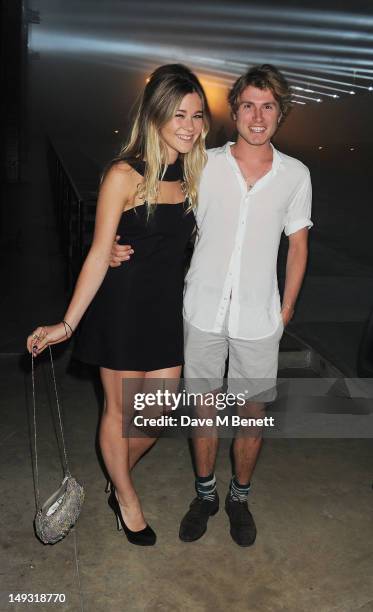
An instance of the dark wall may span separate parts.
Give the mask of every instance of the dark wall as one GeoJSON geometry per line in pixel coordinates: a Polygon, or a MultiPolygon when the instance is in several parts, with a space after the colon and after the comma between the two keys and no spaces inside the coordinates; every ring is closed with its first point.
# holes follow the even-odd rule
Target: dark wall
{"type": "Polygon", "coordinates": [[[0,108],[1,124],[1,177],[8,182],[16,182],[21,180],[22,164],[25,158],[25,134],[26,128],[25,115],[27,48],[27,9],[25,0],[2,0],[0,5],[1,17],[0,35],[1,43],[1,65],[0,72],[1,104],[0,108]]]}
{"type": "Polygon", "coordinates": [[[372,188],[373,142],[373,124],[371,117],[373,106],[373,93],[366,93],[327,103],[310,105],[300,108],[296,108],[276,137],[276,143],[281,150],[299,158],[310,167],[313,185],[313,217],[315,225],[312,232],[318,239],[360,261],[373,266],[373,250],[371,246],[371,238],[373,223],[372,188]]]}

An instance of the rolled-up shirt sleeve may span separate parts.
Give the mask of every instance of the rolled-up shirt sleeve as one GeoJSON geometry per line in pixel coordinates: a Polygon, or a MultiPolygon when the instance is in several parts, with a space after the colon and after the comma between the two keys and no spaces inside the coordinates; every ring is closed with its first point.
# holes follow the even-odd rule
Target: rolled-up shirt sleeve
{"type": "Polygon", "coordinates": [[[312,188],[310,174],[307,168],[305,168],[305,176],[301,184],[289,206],[285,220],[284,231],[287,236],[294,233],[299,230],[307,227],[309,230],[313,225],[311,219],[312,193],[312,188]]]}

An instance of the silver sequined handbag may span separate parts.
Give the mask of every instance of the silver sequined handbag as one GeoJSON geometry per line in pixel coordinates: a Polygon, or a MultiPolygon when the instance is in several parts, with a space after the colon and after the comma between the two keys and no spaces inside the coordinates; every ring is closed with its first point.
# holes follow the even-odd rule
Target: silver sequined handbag
{"type": "Polygon", "coordinates": [[[34,440],[34,449],[35,467],[34,471],[35,483],[35,494],[37,510],[34,521],[34,526],[37,537],[45,544],[54,544],[64,538],[77,521],[81,510],[84,499],[84,489],[71,475],[69,470],[60,407],[57,390],[51,347],[49,345],[50,361],[55,393],[63,451],[62,465],[64,473],[64,477],[58,490],[53,493],[41,506],[40,501],[37,445],[36,412],[35,378],[34,367],[34,358],[32,354],[32,380],[33,402],[34,440]]]}

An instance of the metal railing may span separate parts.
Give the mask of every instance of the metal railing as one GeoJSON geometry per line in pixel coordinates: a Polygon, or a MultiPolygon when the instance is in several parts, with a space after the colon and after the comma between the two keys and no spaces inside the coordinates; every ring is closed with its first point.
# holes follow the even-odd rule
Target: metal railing
{"type": "Polygon", "coordinates": [[[58,230],[61,242],[61,249],[67,260],[67,277],[66,281],[69,288],[74,284],[92,240],[94,227],[94,222],[98,188],[98,170],[92,162],[90,162],[75,150],[71,153],[49,140],[48,155],[49,168],[54,199],[58,230]]]}

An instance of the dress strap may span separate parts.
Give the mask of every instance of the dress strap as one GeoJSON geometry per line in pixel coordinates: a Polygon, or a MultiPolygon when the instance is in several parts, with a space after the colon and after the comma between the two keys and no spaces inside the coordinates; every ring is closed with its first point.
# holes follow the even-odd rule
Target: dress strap
{"type": "MultiPolygon", "coordinates": [[[[169,164],[163,177],[161,173],[158,180],[171,182],[180,180],[180,182],[184,180],[182,164],[180,158],[178,158],[173,164],[169,164]]],[[[145,174],[146,162],[142,160],[130,160],[125,160],[132,168],[142,176],[145,174]]]]}

